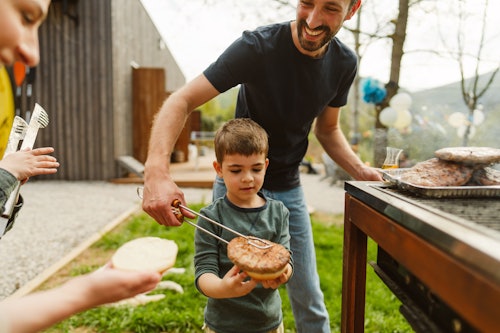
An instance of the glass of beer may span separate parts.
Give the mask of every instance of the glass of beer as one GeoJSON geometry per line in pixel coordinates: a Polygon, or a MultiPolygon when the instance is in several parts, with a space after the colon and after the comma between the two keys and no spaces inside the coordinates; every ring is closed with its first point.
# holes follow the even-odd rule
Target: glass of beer
{"type": "Polygon", "coordinates": [[[394,169],[399,167],[399,157],[401,153],[403,150],[398,148],[390,147],[386,147],[386,157],[382,166],[382,169],[394,169]]]}

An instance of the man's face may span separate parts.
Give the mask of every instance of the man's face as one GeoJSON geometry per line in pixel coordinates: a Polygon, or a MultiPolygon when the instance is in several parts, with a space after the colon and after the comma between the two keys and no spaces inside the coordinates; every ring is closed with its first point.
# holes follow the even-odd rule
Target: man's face
{"type": "Polygon", "coordinates": [[[341,28],[344,21],[351,18],[357,9],[356,5],[350,10],[350,0],[299,0],[297,8],[297,27],[298,39],[301,47],[308,53],[313,56],[322,54],[327,45],[338,32],[341,28]]]}

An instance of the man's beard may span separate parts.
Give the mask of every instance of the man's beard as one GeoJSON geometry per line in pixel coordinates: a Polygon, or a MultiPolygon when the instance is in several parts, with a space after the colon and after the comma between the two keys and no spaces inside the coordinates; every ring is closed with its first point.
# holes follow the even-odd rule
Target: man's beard
{"type": "Polygon", "coordinates": [[[330,42],[335,35],[335,33],[330,30],[327,26],[321,26],[314,29],[309,29],[317,31],[321,30],[326,33],[322,39],[318,41],[313,42],[308,40],[303,37],[304,30],[307,24],[304,20],[297,21],[297,29],[299,42],[302,48],[307,51],[312,52],[317,51],[330,42]]]}

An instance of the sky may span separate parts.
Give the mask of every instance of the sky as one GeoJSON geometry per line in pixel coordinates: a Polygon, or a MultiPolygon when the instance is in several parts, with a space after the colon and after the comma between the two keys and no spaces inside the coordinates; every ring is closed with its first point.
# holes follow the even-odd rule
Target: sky
{"type": "MultiPolygon", "coordinates": [[[[295,8],[279,9],[273,1],[265,0],[141,0],[146,8],[188,81],[200,73],[219,56],[221,52],[245,30],[250,30],[267,23],[295,20],[295,8]]],[[[443,2],[441,10],[415,11],[408,25],[405,47],[406,54],[403,58],[399,85],[411,91],[422,90],[454,82],[460,79],[458,63],[446,57],[436,55],[450,50],[457,39],[457,33],[449,34],[457,24],[449,13],[458,9],[459,0],[451,0],[443,2]]],[[[371,77],[387,83],[389,76],[391,44],[385,39],[371,44],[364,50],[359,72],[362,77],[371,77]]],[[[486,47],[483,51],[489,61],[483,63],[480,73],[491,71],[498,66],[498,53],[500,49],[500,28],[495,24],[493,14],[500,12],[500,0],[489,0],[489,13],[486,20],[488,34],[486,47]]],[[[396,11],[397,0],[377,0],[379,4],[386,1],[386,6],[370,7],[369,0],[364,0],[363,9],[374,17],[391,17],[396,11]]],[[[479,15],[467,27],[467,45],[476,46],[479,24],[482,20],[479,15]]],[[[465,9],[474,16],[482,0],[468,0],[471,5],[465,9]]],[[[352,35],[342,29],[337,37],[352,46],[352,35]]],[[[474,63],[467,63],[465,69],[468,77],[474,73],[474,63]]],[[[367,27],[376,23],[367,19],[364,23],[367,27]]],[[[355,23],[354,19],[346,23],[352,27],[355,23]]],[[[478,48],[473,48],[470,52],[476,53],[478,48]]]]}

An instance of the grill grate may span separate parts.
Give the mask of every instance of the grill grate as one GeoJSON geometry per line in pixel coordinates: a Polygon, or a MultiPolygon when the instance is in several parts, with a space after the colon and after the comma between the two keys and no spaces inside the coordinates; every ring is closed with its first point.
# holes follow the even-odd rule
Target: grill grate
{"type": "Polygon", "coordinates": [[[418,197],[408,192],[397,189],[384,189],[392,193],[390,194],[400,197],[407,201],[411,201],[417,203],[421,206],[433,208],[456,216],[466,220],[480,225],[487,228],[495,230],[500,232],[500,200],[496,198],[495,199],[489,198],[428,198],[418,197]]]}

